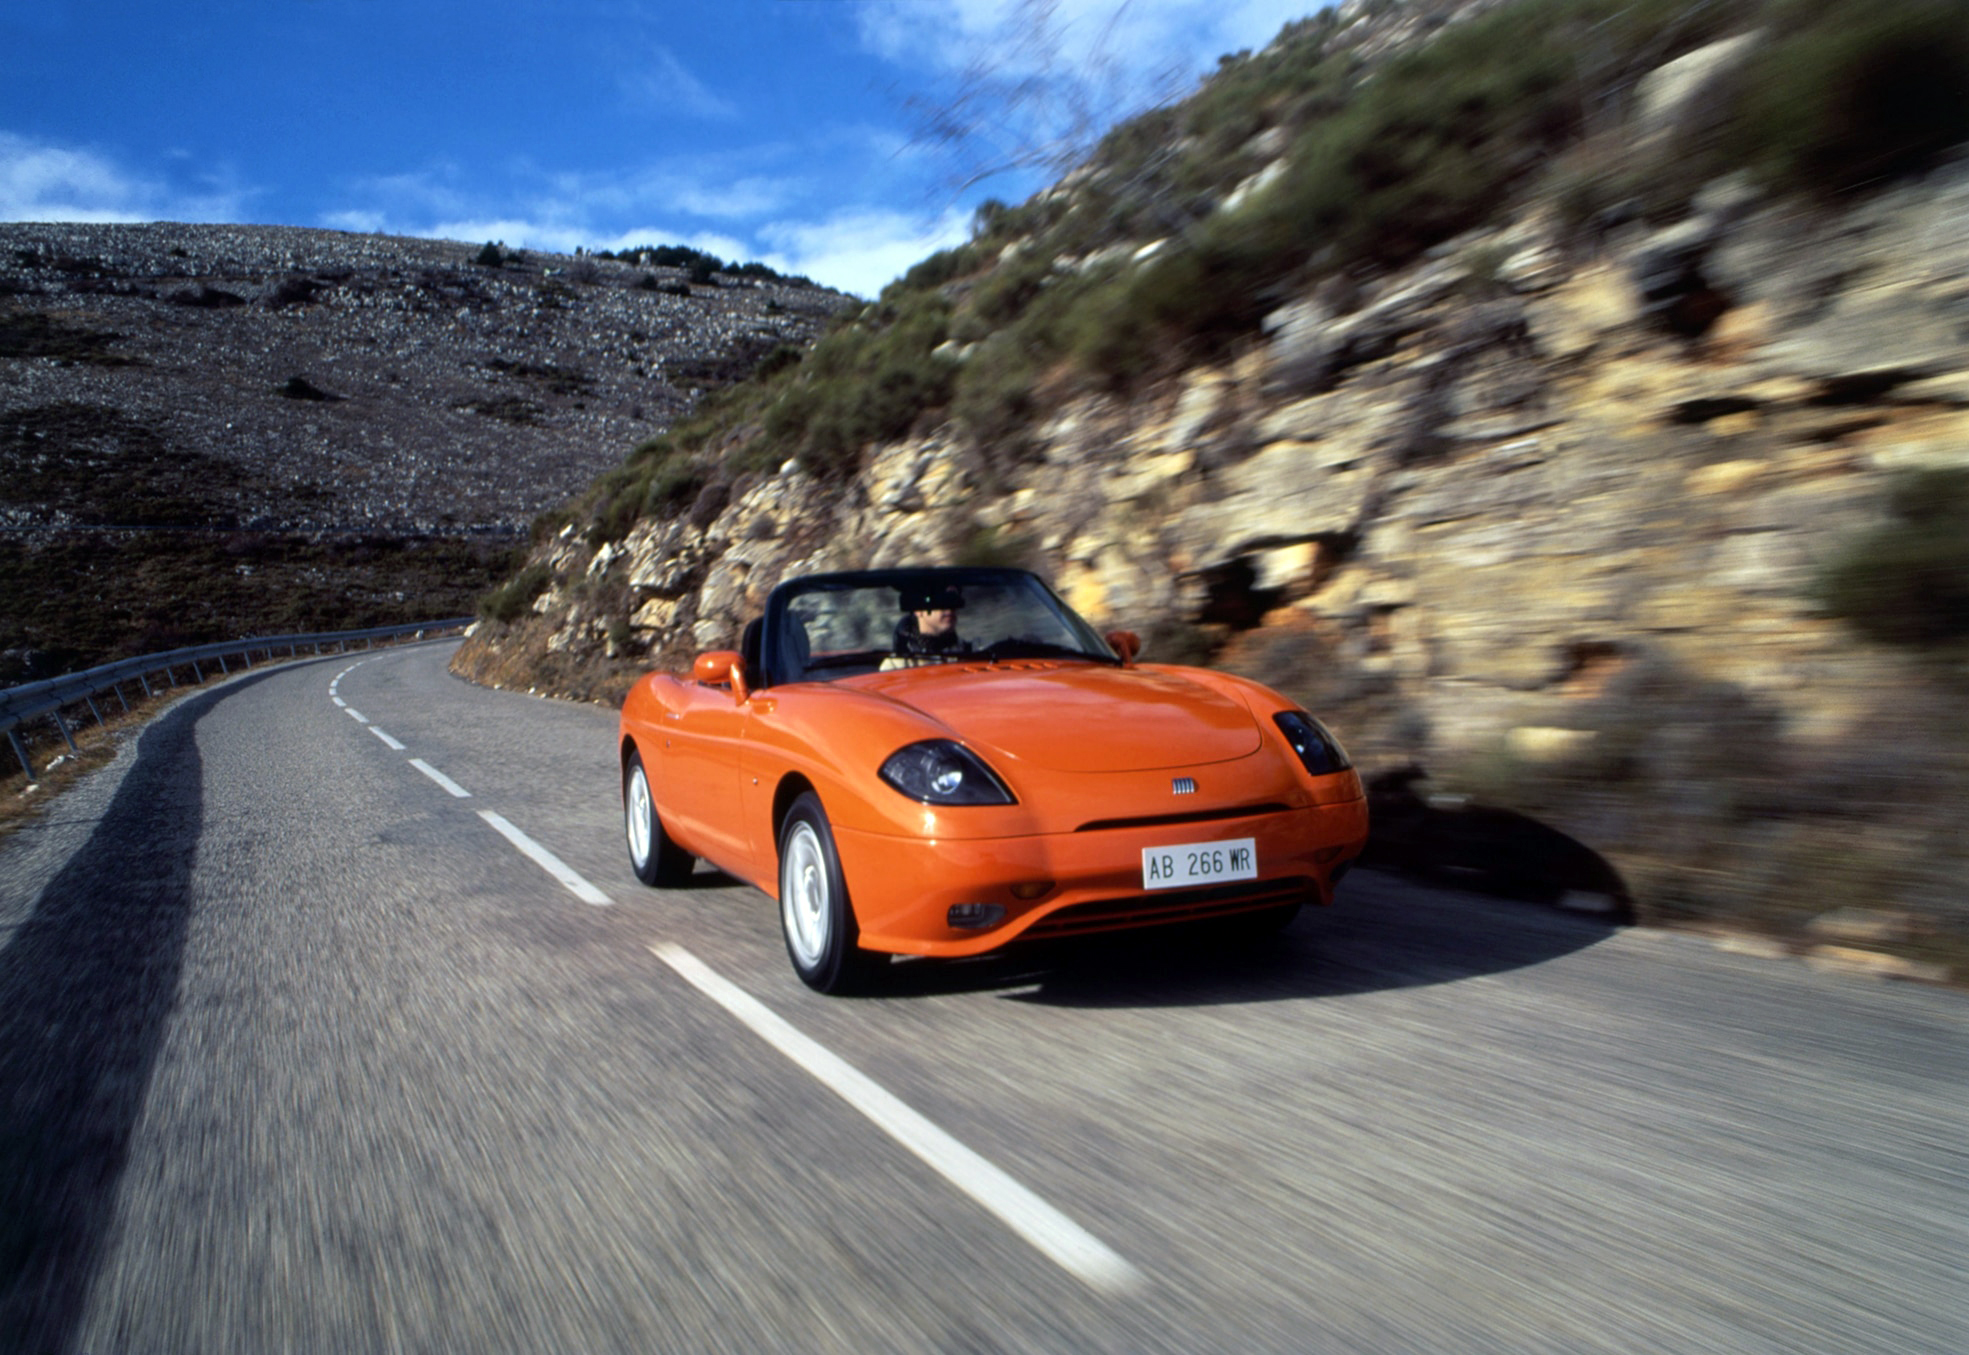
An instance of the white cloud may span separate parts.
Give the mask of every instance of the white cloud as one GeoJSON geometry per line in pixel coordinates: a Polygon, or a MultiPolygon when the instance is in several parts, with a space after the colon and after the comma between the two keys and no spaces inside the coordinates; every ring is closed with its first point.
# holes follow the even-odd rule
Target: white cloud
{"type": "Polygon", "coordinates": [[[762,175],[734,175],[730,162],[705,161],[599,173],[550,172],[525,164],[511,168],[503,184],[467,190],[465,171],[445,163],[424,170],[352,181],[342,190],[346,202],[321,216],[322,223],[338,228],[420,234],[516,223],[527,225],[539,248],[560,248],[547,240],[593,245],[619,233],[621,221],[678,219],[660,238],[672,243],[706,227],[696,223],[756,221],[784,208],[804,194],[803,181],[762,175]]]}
{"type": "Polygon", "coordinates": [[[624,73],[619,79],[620,87],[635,106],[665,111],[678,111],[692,117],[713,121],[728,121],[738,117],[738,110],[734,104],[716,94],[684,66],[668,48],[657,46],[650,49],[641,65],[624,73]]]}
{"type": "Polygon", "coordinates": [[[758,237],[769,247],[763,261],[781,272],[808,276],[822,284],[867,297],[874,297],[884,285],[930,254],[968,239],[969,216],[953,209],[930,221],[904,213],[880,209],[854,209],[817,221],[780,221],[759,228],[758,237]]]}
{"type": "Polygon", "coordinates": [[[468,210],[468,193],[458,186],[464,178],[464,172],[458,165],[448,162],[439,162],[424,169],[361,179],[350,185],[357,195],[382,204],[381,210],[398,212],[457,213],[468,210]]]}
{"type": "Polygon", "coordinates": [[[661,192],[677,209],[690,215],[715,218],[741,218],[756,217],[780,208],[790,197],[790,186],[786,181],[757,177],[751,177],[720,184],[688,183],[680,182],[668,186],[661,192]]]}
{"type": "Polygon", "coordinates": [[[215,176],[199,190],[174,189],[165,182],[136,175],[99,152],[48,143],[0,131],[0,220],[29,221],[112,222],[175,220],[210,222],[236,220],[249,193],[215,176]]]}
{"type": "Polygon", "coordinates": [[[320,220],[323,226],[333,229],[359,233],[391,233],[389,219],[381,212],[373,210],[350,209],[328,213],[320,220]]]}

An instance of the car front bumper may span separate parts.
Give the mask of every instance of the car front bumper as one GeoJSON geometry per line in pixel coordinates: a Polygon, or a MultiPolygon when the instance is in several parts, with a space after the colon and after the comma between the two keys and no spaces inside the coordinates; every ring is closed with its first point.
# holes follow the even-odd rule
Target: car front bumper
{"type": "Polygon", "coordinates": [[[834,834],[865,949],[953,958],[991,951],[1018,939],[1073,935],[1219,917],[1297,901],[1331,903],[1334,874],[1364,847],[1368,826],[1366,800],[1349,801],[1201,822],[1110,827],[1078,832],[984,839],[906,837],[835,827],[834,834]],[[1142,887],[1142,852],[1148,849],[1248,838],[1256,841],[1257,880],[1156,890],[1142,887]],[[948,920],[953,905],[991,904],[1005,910],[996,924],[980,929],[953,927],[948,920]],[[1033,898],[1020,898],[1043,885],[1050,886],[1033,898]]]}

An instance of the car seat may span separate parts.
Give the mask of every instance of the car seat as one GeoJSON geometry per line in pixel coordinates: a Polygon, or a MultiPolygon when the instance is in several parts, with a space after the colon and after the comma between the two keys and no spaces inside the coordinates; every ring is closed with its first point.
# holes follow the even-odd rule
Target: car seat
{"type": "Polygon", "coordinates": [[[775,662],[775,682],[796,682],[802,680],[811,654],[810,642],[804,622],[791,609],[782,613],[775,662]]]}
{"type": "Polygon", "coordinates": [[[762,666],[762,643],[763,617],[755,617],[746,624],[741,636],[740,653],[748,681],[762,686],[766,680],[762,666]]]}

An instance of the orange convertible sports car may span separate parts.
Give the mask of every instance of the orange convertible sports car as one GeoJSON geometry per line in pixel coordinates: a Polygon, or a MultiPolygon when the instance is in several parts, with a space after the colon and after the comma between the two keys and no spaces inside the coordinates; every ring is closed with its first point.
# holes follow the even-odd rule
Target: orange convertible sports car
{"type": "Polygon", "coordinates": [[[787,952],[802,980],[825,993],[865,985],[891,953],[964,957],[1016,940],[1248,914],[1255,925],[1284,924],[1306,900],[1329,904],[1335,880],[1365,843],[1368,816],[1360,782],[1340,745],[1318,721],[1266,687],[1221,672],[1138,663],[1133,634],[1099,635],[1033,574],[1002,568],[926,568],[809,575],[782,582],[744,633],[741,650],[699,654],[688,680],[655,673],[636,682],[620,714],[620,753],[628,851],[639,879],[652,886],[681,883],[698,856],[778,897],[787,952]]]}

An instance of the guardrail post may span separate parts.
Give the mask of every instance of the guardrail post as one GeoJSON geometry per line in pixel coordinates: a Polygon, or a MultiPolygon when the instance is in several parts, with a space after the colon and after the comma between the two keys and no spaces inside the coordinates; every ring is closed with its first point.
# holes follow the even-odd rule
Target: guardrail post
{"type": "Polygon", "coordinates": [[[250,655],[250,649],[242,652],[242,661],[246,669],[250,670],[252,666],[250,655]]]}
{"type": "Polygon", "coordinates": [[[202,685],[204,680],[202,671],[196,659],[191,661],[194,671],[195,677],[197,684],[202,685]]]}
{"type": "Polygon", "coordinates": [[[97,721],[99,728],[106,727],[106,723],[91,695],[85,695],[85,701],[97,721]]]}
{"type": "Polygon", "coordinates": [[[229,668],[225,662],[224,654],[220,654],[216,656],[223,675],[229,675],[229,668]]]}
{"type": "Polygon", "coordinates": [[[123,711],[128,714],[129,708],[127,700],[121,691],[120,683],[112,686],[112,690],[118,697],[123,711]]]}
{"type": "Polygon", "coordinates": [[[37,779],[25,748],[15,729],[11,728],[7,731],[9,739],[15,753],[21,764],[30,784],[36,783],[37,779]]]}
{"type": "Polygon", "coordinates": [[[58,709],[50,713],[53,719],[61,733],[71,753],[79,753],[67,726],[58,709]]]}
{"type": "Polygon", "coordinates": [[[151,699],[154,694],[148,682],[146,673],[139,672],[138,675],[140,683],[145,695],[146,699],[151,699]]]}

